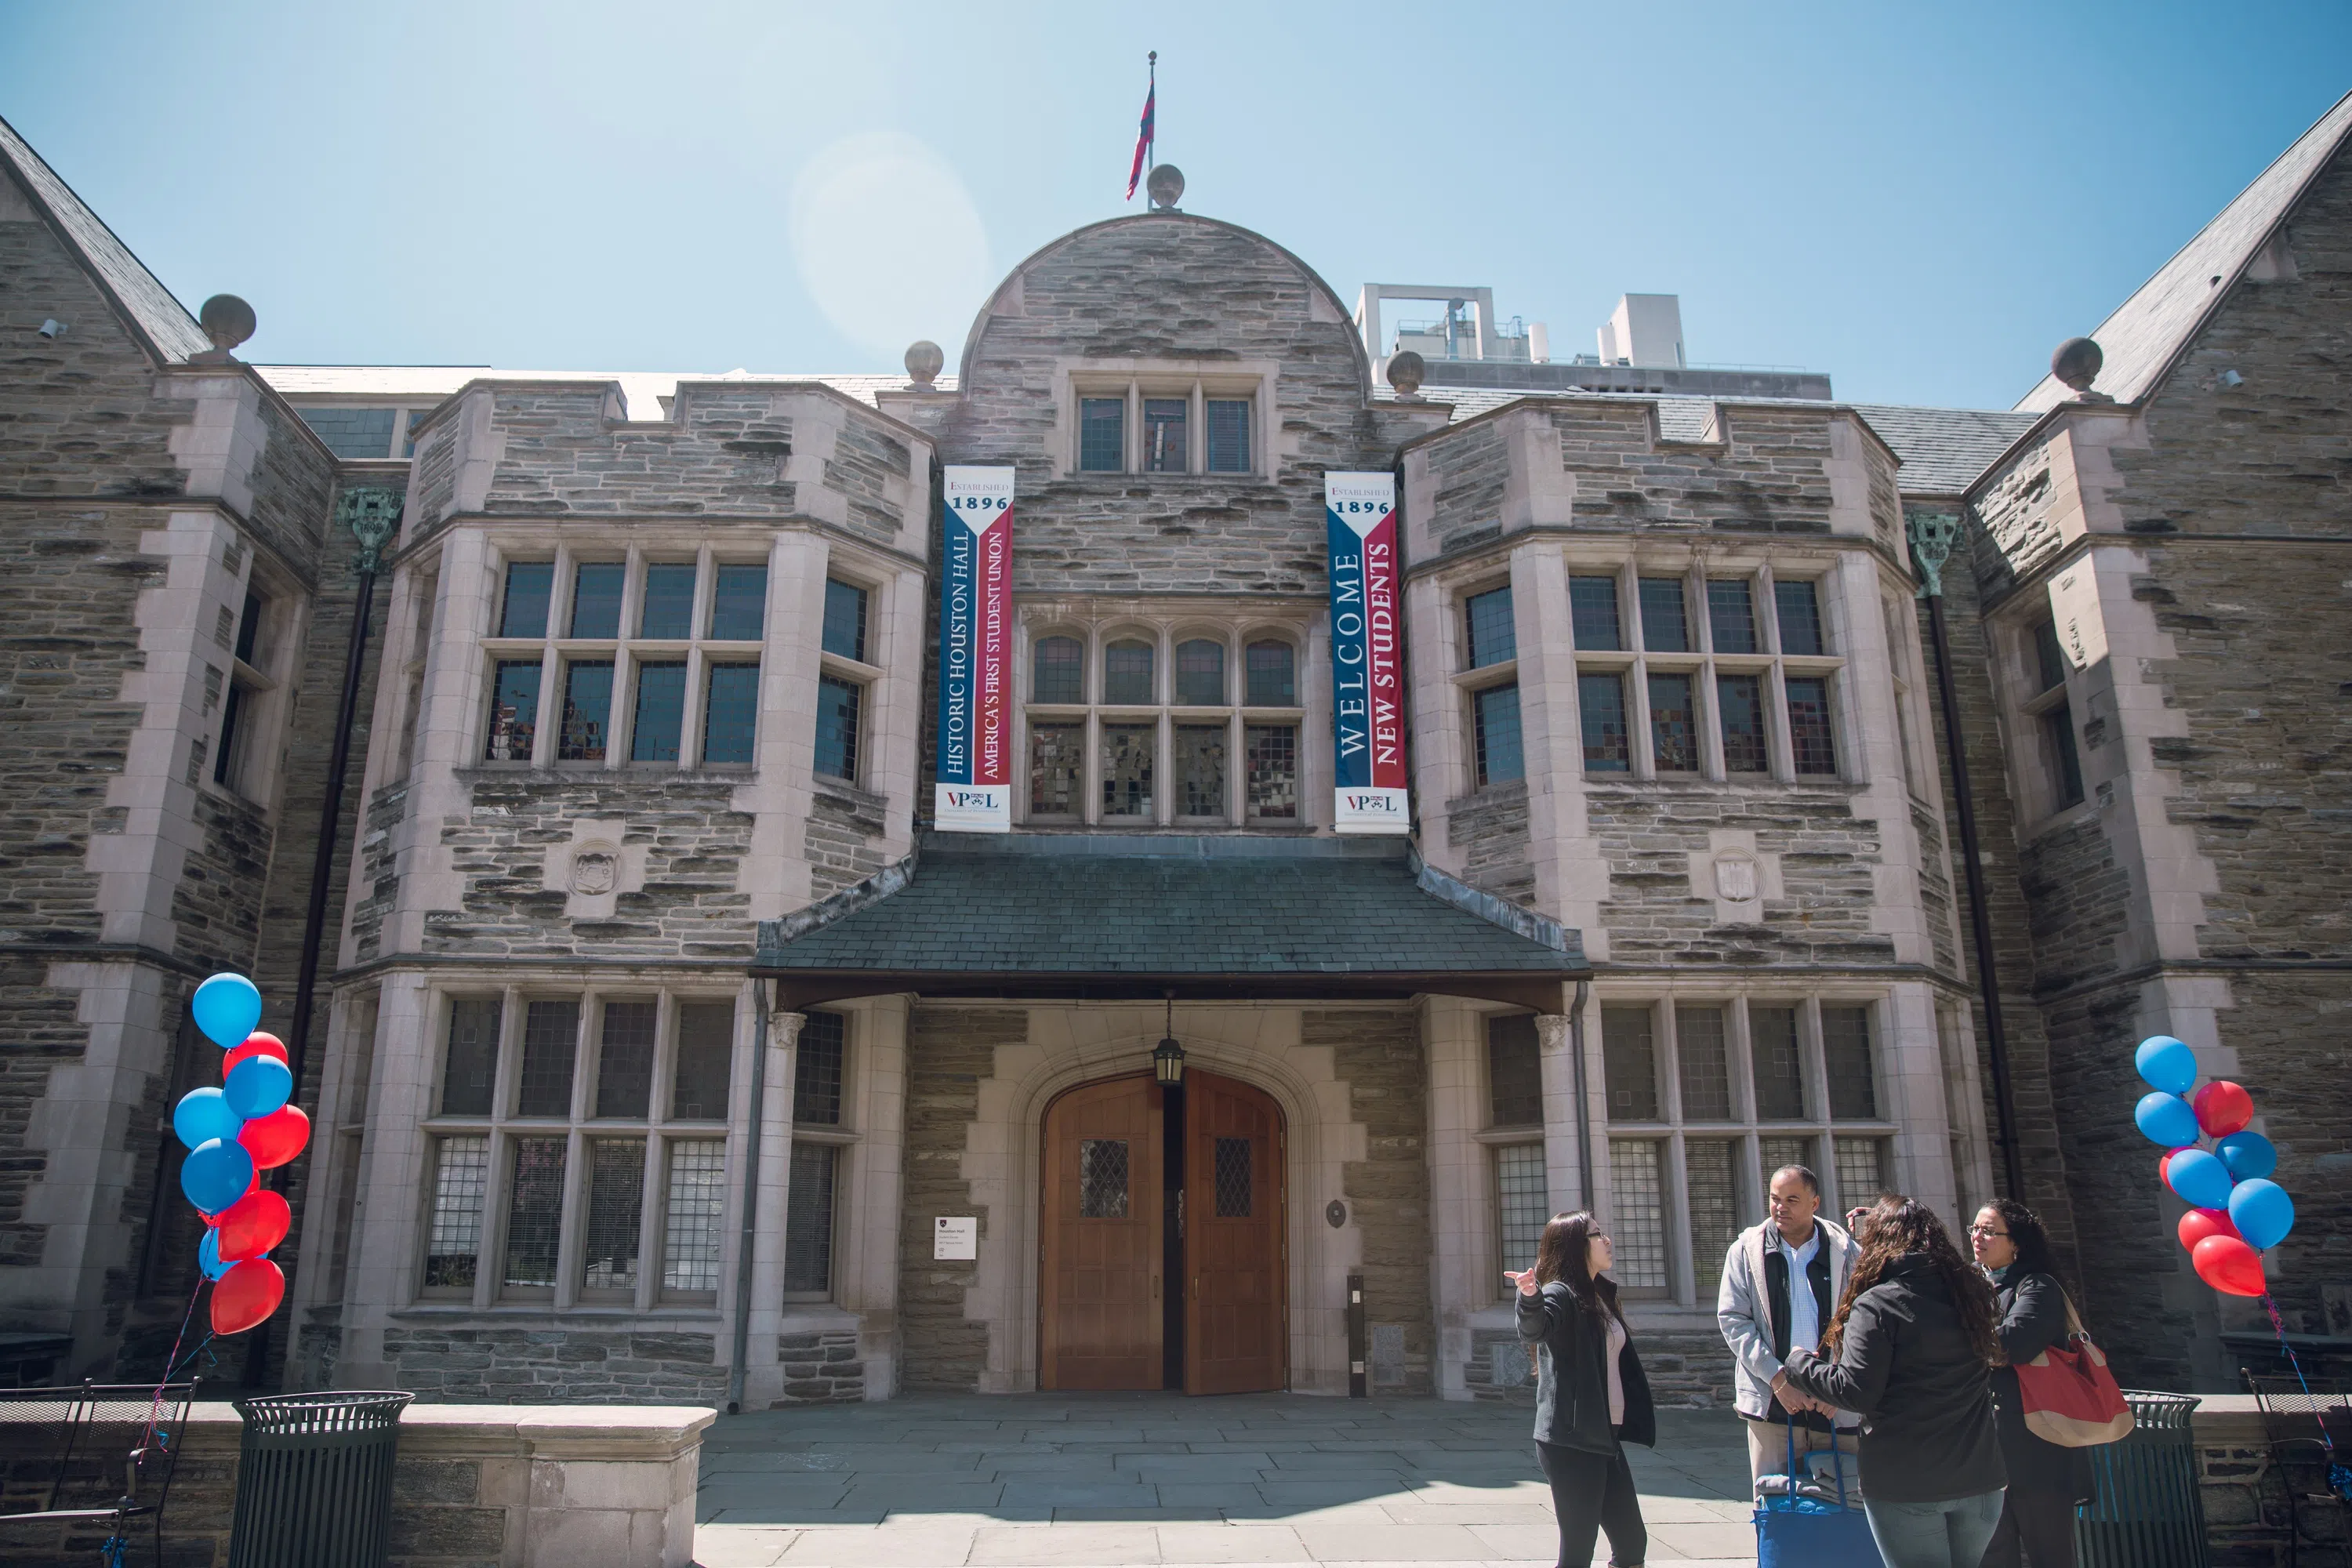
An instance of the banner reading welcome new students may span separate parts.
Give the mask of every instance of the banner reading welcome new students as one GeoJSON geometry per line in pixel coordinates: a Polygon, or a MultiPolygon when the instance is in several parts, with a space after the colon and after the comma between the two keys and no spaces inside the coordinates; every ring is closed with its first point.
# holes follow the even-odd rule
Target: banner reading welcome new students
{"type": "Polygon", "coordinates": [[[1009,467],[949,466],[945,471],[942,524],[944,565],[940,625],[940,665],[935,819],[940,830],[1007,833],[1011,826],[1012,758],[1012,628],[1011,576],[1014,470],[1009,467]]]}
{"type": "Polygon", "coordinates": [[[1332,637],[1335,763],[1335,830],[1341,833],[1404,834],[1410,830],[1400,656],[1399,556],[1392,473],[1327,473],[1326,485],[1332,637]]]}

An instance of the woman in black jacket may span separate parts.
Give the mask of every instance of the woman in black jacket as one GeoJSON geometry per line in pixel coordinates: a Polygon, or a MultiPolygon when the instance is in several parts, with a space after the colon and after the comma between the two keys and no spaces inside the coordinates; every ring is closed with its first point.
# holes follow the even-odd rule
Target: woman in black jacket
{"type": "Polygon", "coordinates": [[[1559,1568],[1589,1568],[1597,1533],[1606,1531],[1614,1568],[1633,1568],[1645,1561],[1647,1538],[1634,1483],[1621,1442],[1655,1446],[1655,1422],[1650,1391],[1618,1305],[1616,1285],[1603,1276],[1613,1261],[1613,1245],[1587,1212],[1556,1215],[1541,1234],[1534,1268],[1506,1274],[1517,1288],[1516,1325],[1522,1340],[1538,1343],[1538,1405],[1534,1434],[1543,1471],[1552,1489],[1560,1540],[1559,1568]]]}
{"type": "Polygon", "coordinates": [[[2008,1363],[1992,1373],[1999,1436],[2010,1479],[1999,1526],[1983,1560],[1984,1568],[2075,1568],[2074,1524],[2076,1504],[2089,1500],[2093,1490],[2092,1465],[2086,1450],[2046,1442],[2027,1430],[2015,1367],[2065,1342],[2073,1331],[2067,1297],[2057,1277],[2045,1229],[2030,1208],[2003,1197],[1979,1209],[1969,1233],[1975,1258],[1993,1283],[1999,1314],[1997,1331],[2008,1363]]]}
{"type": "Polygon", "coordinates": [[[2000,1517],[2006,1476],[1995,1427],[1989,1372],[2000,1357],[1991,1293],[1981,1275],[1960,1258],[1940,1219],[1924,1204],[1888,1195],[1865,1213],[1856,1235],[1861,1251],[1819,1353],[1794,1350],[1786,1363],[1788,1381],[1802,1394],[1864,1415],[1858,1461],[1870,1529],[1888,1568],[1978,1568],[2000,1517]]]}

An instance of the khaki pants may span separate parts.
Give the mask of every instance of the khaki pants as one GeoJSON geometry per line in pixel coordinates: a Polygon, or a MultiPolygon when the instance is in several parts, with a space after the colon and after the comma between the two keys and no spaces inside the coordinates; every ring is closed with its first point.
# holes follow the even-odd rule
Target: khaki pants
{"type": "MultiPolygon", "coordinates": [[[[1789,1466],[1789,1427],[1776,1421],[1743,1417],[1747,1429],[1752,1481],[1767,1475],[1785,1473],[1789,1466]]],[[[1831,1447],[1831,1435],[1801,1425],[1795,1426],[1795,1450],[1801,1463],[1802,1455],[1816,1451],[1827,1452],[1831,1447]]],[[[1845,1473],[1849,1489],[1858,1489],[1858,1468],[1853,1461],[1856,1451],[1855,1434],[1851,1427],[1839,1433],[1841,1451],[1846,1456],[1845,1473]]]]}

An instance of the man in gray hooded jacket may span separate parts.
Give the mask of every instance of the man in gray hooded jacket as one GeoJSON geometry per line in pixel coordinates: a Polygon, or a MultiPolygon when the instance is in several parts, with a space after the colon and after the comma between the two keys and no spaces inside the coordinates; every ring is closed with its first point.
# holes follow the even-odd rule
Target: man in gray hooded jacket
{"type": "MultiPolygon", "coordinates": [[[[1717,1309],[1719,1328],[1735,1359],[1736,1407],[1747,1420],[1752,1478],[1781,1473],[1788,1466],[1792,1426],[1797,1455],[1830,1448],[1832,1425],[1849,1434],[1860,1426],[1860,1416],[1824,1405],[1786,1384],[1782,1366],[1793,1348],[1818,1349],[1859,1252],[1849,1233],[1818,1215],[1822,1194],[1817,1177],[1804,1166],[1790,1165],[1774,1172],[1769,1183],[1769,1219],[1741,1233],[1728,1249],[1719,1284],[1717,1309]]],[[[1854,1451],[1850,1440],[1840,1445],[1849,1455],[1854,1451]]],[[[1854,1470],[1847,1466],[1848,1486],[1854,1482],[1854,1470]]]]}

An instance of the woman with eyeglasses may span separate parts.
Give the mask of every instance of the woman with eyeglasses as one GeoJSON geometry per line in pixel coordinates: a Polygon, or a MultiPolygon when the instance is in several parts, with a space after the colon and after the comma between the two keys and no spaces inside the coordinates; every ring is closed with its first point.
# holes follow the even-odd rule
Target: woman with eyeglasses
{"type": "Polygon", "coordinates": [[[1635,1485],[1622,1444],[1655,1445],[1655,1420],[1649,1388],[1618,1303],[1616,1284],[1605,1277],[1613,1261],[1613,1245],[1588,1212],[1554,1215],[1541,1233],[1535,1265],[1525,1271],[1505,1271],[1517,1290],[1516,1319],[1519,1337],[1538,1346],[1537,1414],[1534,1432],[1540,1463],[1552,1490],[1560,1541],[1559,1568],[1589,1568],[1598,1533],[1607,1533],[1612,1568],[1632,1568],[1645,1562],[1647,1539],[1635,1485]]]}
{"type": "Polygon", "coordinates": [[[1854,1237],[1861,1249],[1819,1352],[1793,1349],[1784,1366],[1788,1380],[1799,1392],[1864,1417],[1858,1447],[1864,1513],[1886,1568],[1978,1568],[2000,1519],[2007,1477],[1995,1426],[1989,1374],[2000,1356],[1992,1294],[1982,1276],[1959,1256],[1941,1219],[1925,1204],[1890,1194],[1862,1215],[1854,1237]]]}
{"type": "Polygon", "coordinates": [[[2069,1339],[2079,1327],[2059,1278],[2044,1227],[2030,1208],[2005,1197],[1980,1208],[1969,1231],[1975,1259],[1993,1284],[2000,1317],[1996,1330],[2008,1363],[1992,1373],[1999,1436],[2011,1480],[1995,1535],[1983,1559],[1984,1568],[2075,1568],[2074,1521],[2077,1504],[2091,1500],[2094,1483],[2088,1452],[2045,1442],[2026,1428],[2016,1367],[2069,1339]]]}

